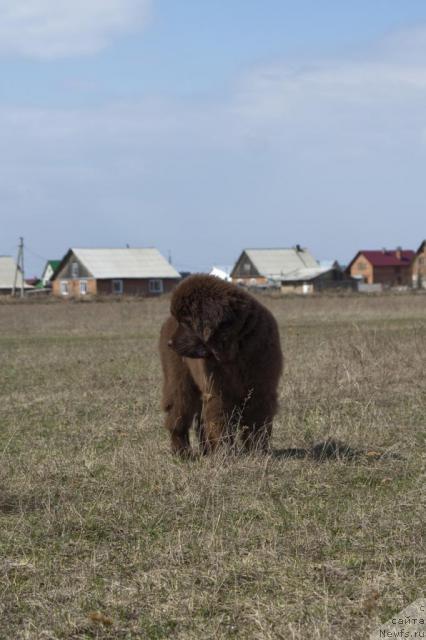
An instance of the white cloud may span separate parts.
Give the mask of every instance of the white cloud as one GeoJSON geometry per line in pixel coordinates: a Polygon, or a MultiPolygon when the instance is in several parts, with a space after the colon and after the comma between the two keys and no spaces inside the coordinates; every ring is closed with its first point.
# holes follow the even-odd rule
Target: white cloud
{"type": "Polygon", "coordinates": [[[129,30],[142,28],[146,21],[151,0],[0,0],[0,55],[20,55],[25,57],[50,58],[89,54],[95,53],[108,45],[113,38],[129,30]]]}
{"type": "MultiPolygon", "coordinates": [[[[252,69],[240,80],[229,98],[220,102],[180,101],[148,99],[138,102],[105,105],[101,107],[74,109],[3,108],[0,129],[6,137],[23,135],[28,142],[41,136],[47,141],[68,140],[75,146],[77,139],[83,144],[96,144],[99,140],[123,148],[127,144],[135,148],[183,146],[200,149],[230,149],[243,148],[246,141],[263,140],[285,151],[285,141],[290,138],[302,147],[320,136],[327,140],[326,150],[338,146],[343,136],[376,144],[379,137],[412,143],[411,132],[418,132],[417,142],[423,140],[426,121],[424,106],[426,99],[426,29],[416,28],[413,33],[414,46],[406,31],[388,37],[362,57],[348,59],[315,61],[312,65],[295,66],[276,64],[252,69]]],[[[91,1],[92,12],[107,6],[117,9],[119,0],[91,1]]]]}
{"type": "Polygon", "coordinates": [[[407,150],[424,149],[426,80],[426,30],[416,29],[414,35],[416,56],[407,33],[395,34],[379,43],[373,51],[357,59],[326,60],[299,67],[279,64],[254,69],[241,79],[229,99],[221,102],[161,101],[155,99],[98,107],[77,109],[2,109],[0,124],[0,134],[8,151],[4,156],[10,161],[11,149],[25,149],[22,159],[23,163],[30,146],[37,146],[43,140],[43,154],[80,153],[82,164],[86,159],[85,149],[110,149],[112,156],[130,153],[159,155],[165,149],[182,150],[200,153],[242,151],[252,148],[272,149],[282,155],[315,154],[320,158],[329,155],[352,158],[357,155],[367,158],[399,147],[407,150]],[[411,53],[407,58],[407,49],[410,45],[411,53]]]}
{"type": "MultiPolygon", "coordinates": [[[[149,100],[76,109],[1,108],[0,113],[0,193],[11,216],[17,214],[36,230],[51,232],[51,222],[68,220],[69,231],[57,230],[57,238],[76,233],[75,243],[80,243],[79,224],[89,227],[92,218],[92,235],[85,240],[85,244],[115,242],[118,227],[128,234],[141,232],[142,242],[155,244],[160,237],[166,248],[184,243],[186,224],[212,238],[212,252],[223,245],[223,255],[237,253],[242,245],[303,242],[322,255],[335,256],[338,229],[340,258],[345,259],[367,239],[370,246],[414,245],[422,234],[425,194],[423,168],[426,158],[426,30],[416,29],[412,42],[407,33],[392,36],[356,58],[314,61],[311,65],[292,66],[280,63],[250,70],[228,98],[217,102],[149,100]],[[224,225],[212,223],[219,217],[224,225]],[[168,222],[175,215],[177,223],[168,222]]],[[[195,252],[193,241],[186,241],[189,256],[195,252]]],[[[200,237],[199,254],[207,250],[200,237]]]]}
{"type": "Polygon", "coordinates": [[[233,107],[240,117],[253,126],[297,124],[310,114],[318,119],[318,124],[325,123],[317,116],[325,116],[331,123],[336,114],[350,116],[356,119],[368,112],[372,115],[378,111],[391,115],[401,108],[421,107],[426,96],[426,29],[415,29],[412,40],[406,32],[386,38],[369,56],[356,59],[326,60],[298,67],[285,64],[278,64],[252,70],[241,82],[237,90],[233,107]]]}
{"type": "Polygon", "coordinates": [[[311,64],[295,65],[280,63],[252,69],[239,82],[229,107],[241,136],[253,147],[257,146],[270,149],[284,157],[290,155],[302,162],[308,160],[320,165],[328,158],[335,162],[353,162],[356,157],[363,172],[362,162],[372,164],[372,172],[376,170],[378,158],[383,157],[383,166],[391,161],[391,154],[395,153],[395,165],[399,158],[413,156],[422,149],[426,122],[426,28],[416,28],[411,41],[408,32],[394,34],[381,41],[373,48],[356,57],[324,60],[317,60],[311,64]]]}
{"type": "Polygon", "coordinates": [[[372,52],[373,56],[379,57],[384,57],[389,61],[396,60],[401,63],[403,61],[417,66],[426,64],[426,28],[423,24],[418,26],[398,30],[389,34],[380,41],[372,52]]]}

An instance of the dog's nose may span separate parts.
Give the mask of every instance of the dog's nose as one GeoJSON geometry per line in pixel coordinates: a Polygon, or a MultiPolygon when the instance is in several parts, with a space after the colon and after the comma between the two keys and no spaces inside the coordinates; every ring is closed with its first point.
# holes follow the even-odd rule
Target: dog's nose
{"type": "Polygon", "coordinates": [[[169,345],[167,346],[171,348],[172,346],[173,348],[173,341],[174,340],[170,339],[167,344],[169,345]]]}

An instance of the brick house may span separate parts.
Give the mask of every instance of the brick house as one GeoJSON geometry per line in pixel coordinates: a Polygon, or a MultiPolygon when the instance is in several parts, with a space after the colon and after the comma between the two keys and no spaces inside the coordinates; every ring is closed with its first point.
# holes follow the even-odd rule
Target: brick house
{"type": "Polygon", "coordinates": [[[366,284],[374,284],[379,283],[389,287],[398,286],[412,286],[412,265],[415,255],[414,251],[398,248],[393,251],[385,250],[362,250],[358,252],[349,264],[347,268],[348,275],[366,284]]]}
{"type": "Polygon", "coordinates": [[[413,260],[412,269],[412,279],[413,287],[418,288],[426,288],[426,239],[421,244],[417,251],[413,260]]]}
{"type": "Polygon", "coordinates": [[[78,298],[88,295],[131,295],[154,296],[171,291],[180,280],[180,275],[155,248],[126,248],[124,249],[69,249],[52,276],[51,281],[53,295],[65,298],[71,297],[78,298]]]}

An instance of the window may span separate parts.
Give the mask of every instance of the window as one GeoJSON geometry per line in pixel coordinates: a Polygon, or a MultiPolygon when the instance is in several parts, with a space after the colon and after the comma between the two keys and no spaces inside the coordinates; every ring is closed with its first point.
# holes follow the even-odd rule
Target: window
{"type": "Polygon", "coordinates": [[[361,262],[361,260],[358,264],[358,269],[359,271],[363,271],[366,270],[367,266],[368,265],[364,262],[361,262]]]}
{"type": "Polygon", "coordinates": [[[61,295],[68,295],[69,293],[68,286],[68,282],[63,280],[60,284],[60,289],[61,295]]]}
{"type": "Polygon", "coordinates": [[[247,262],[242,265],[243,270],[245,273],[249,273],[251,269],[251,266],[249,262],[247,262]]]}
{"type": "Polygon", "coordinates": [[[71,277],[74,278],[78,278],[79,272],[79,266],[78,262],[72,262],[71,265],[71,277]]]}
{"type": "Polygon", "coordinates": [[[82,295],[86,295],[87,293],[87,281],[85,280],[80,280],[80,294],[82,295]]]}
{"type": "Polygon", "coordinates": [[[123,280],[119,279],[114,279],[116,280],[112,280],[112,293],[116,295],[120,295],[123,294],[123,280]]]}
{"type": "Polygon", "coordinates": [[[163,291],[163,281],[160,279],[153,279],[149,280],[149,292],[152,293],[162,293],[163,291]]]}

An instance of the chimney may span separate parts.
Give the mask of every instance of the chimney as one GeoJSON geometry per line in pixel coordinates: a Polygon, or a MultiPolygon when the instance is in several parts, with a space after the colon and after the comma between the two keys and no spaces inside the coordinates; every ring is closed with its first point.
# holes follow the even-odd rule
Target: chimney
{"type": "Polygon", "coordinates": [[[399,260],[403,259],[402,258],[402,247],[398,246],[396,249],[396,258],[399,260]]]}
{"type": "Polygon", "coordinates": [[[296,250],[297,252],[301,252],[302,250],[302,249],[301,245],[297,244],[296,245],[296,250]]]}

